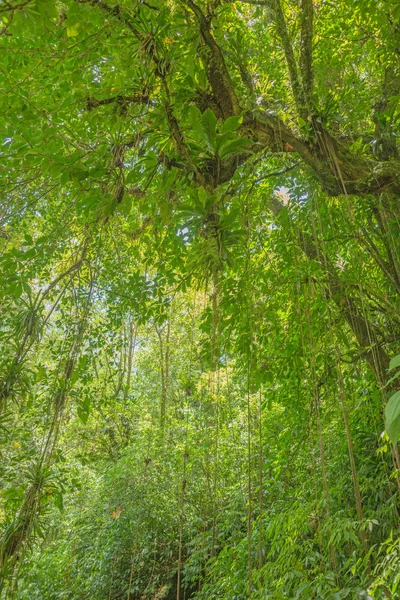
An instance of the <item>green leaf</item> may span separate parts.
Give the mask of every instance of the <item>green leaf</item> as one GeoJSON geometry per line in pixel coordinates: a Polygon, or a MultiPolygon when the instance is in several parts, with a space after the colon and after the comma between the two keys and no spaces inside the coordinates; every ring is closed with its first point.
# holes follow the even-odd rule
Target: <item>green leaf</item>
{"type": "Polygon", "coordinates": [[[94,193],[87,195],[82,195],[76,203],[76,207],[78,214],[88,215],[98,207],[102,199],[100,195],[96,195],[94,193]]]}
{"type": "Polygon", "coordinates": [[[229,155],[243,152],[245,150],[253,144],[249,139],[245,138],[235,139],[227,142],[221,147],[220,154],[221,158],[227,158],[229,155]]]}
{"type": "Polygon", "coordinates": [[[67,29],[67,36],[70,37],[75,37],[79,35],[80,25],[80,23],[74,23],[74,24],[67,26],[66,31],[67,29]]]}
{"type": "Polygon", "coordinates": [[[197,191],[198,191],[198,197],[202,205],[203,206],[204,206],[205,208],[208,196],[208,195],[204,187],[200,186],[197,191]]]}
{"type": "Polygon", "coordinates": [[[125,179],[125,182],[126,184],[135,183],[137,182],[140,176],[140,173],[133,169],[133,170],[129,172],[125,179]]]}
{"type": "Polygon", "coordinates": [[[129,194],[125,192],[122,201],[119,206],[119,212],[125,216],[128,216],[131,210],[132,206],[132,196],[129,194]]]}
{"type": "Polygon", "coordinates": [[[84,425],[86,424],[89,416],[90,408],[90,400],[89,396],[86,396],[83,401],[79,404],[78,403],[77,412],[78,416],[81,421],[84,425]]]}
{"type": "Polygon", "coordinates": [[[385,409],[386,423],[386,430],[391,441],[394,445],[400,438],[400,391],[396,391],[390,398],[387,404],[385,409]]]}
{"type": "Polygon", "coordinates": [[[189,108],[188,112],[191,128],[195,136],[196,141],[203,141],[205,138],[205,132],[202,123],[202,115],[200,110],[196,106],[192,105],[189,108]]]}
{"type": "Polygon", "coordinates": [[[9,287],[9,292],[12,297],[16,300],[20,298],[23,292],[22,283],[18,282],[13,282],[9,287]]]}
{"type": "Polygon", "coordinates": [[[190,105],[188,113],[192,127],[197,130],[201,130],[202,115],[201,112],[198,107],[194,105],[190,105]]]}
{"type": "Polygon", "coordinates": [[[54,503],[57,508],[62,512],[64,507],[63,502],[63,496],[61,492],[62,491],[57,491],[54,495],[54,503]]]}
{"type": "Polygon", "coordinates": [[[215,149],[216,131],[217,120],[215,115],[211,109],[207,109],[202,116],[202,125],[208,141],[212,149],[215,149]]]}
{"type": "Polygon", "coordinates": [[[400,367],[400,355],[398,355],[394,357],[390,360],[389,368],[389,372],[390,371],[398,367],[400,367]]]}
{"type": "Polygon", "coordinates": [[[220,132],[223,134],[224,133],[232,132],[233,133],[239,126],[242,122],[242,117],[240,116],[231,116],[226,119],[220,128],[220,132]]]}

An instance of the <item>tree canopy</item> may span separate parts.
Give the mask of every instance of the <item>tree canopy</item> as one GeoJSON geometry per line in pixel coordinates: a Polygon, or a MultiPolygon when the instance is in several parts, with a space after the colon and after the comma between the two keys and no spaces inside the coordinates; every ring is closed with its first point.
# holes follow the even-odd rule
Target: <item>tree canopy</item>
{"type": "Polygon", "coordinates": [[[399,0],[4,0],[0,1],[0,280],[1,284],[0,367],[0,598],[24,600],[187,600],[397,598],[400,593],[400,180],[400,4],[399,0]]]}

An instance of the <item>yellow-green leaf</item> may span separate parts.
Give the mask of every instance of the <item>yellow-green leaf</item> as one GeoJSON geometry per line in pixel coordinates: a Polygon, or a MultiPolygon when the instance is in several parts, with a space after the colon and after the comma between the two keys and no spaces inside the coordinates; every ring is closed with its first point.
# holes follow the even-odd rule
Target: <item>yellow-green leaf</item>
{"type": "Polygon", "coordinates": [[[70,37],[75,37],[79,35],[80,25],[80,23],[75,23],[75,24],[67,26],[67,36],[70,37]]]}

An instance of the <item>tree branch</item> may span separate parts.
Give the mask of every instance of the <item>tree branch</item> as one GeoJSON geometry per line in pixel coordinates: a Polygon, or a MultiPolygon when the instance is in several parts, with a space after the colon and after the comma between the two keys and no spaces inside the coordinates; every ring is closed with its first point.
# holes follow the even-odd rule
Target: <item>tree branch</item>
{"type": "Polygon", "coordinates": [[[311,96],[313,85],[312,47],[314,10],[313,5],[313,0],[301,0],[301,33],[300,56],[301,71],[304,93],[308,106],[310,106],[311,96]]]}
{"type": "Polygon", "coordinates": [[[289,73],[290,81],[293,95],[299,115],[305,118],[306,116],[306,103],[302,87],[299,76],[295,57],[292,44],[287,27],[283,10],[281,5],[280,0],[267,0],[267,4],[271,11],[284,52],[289,73]]]}
{"type": "Polygon", "coordinates": [[[234,86],[228,71],[222,51],[212,34],[210,22],[206,17],[198,5],[192,0],[180,0],[189,7],[194,14],[198,22],[200,31],[203,41],[207,47],[209,52],[204,60],[208,78],[216,99],[220,107],[224,119],[234,115],[239,115],[241,111],[240,103],[235,91],[234,86]]]}

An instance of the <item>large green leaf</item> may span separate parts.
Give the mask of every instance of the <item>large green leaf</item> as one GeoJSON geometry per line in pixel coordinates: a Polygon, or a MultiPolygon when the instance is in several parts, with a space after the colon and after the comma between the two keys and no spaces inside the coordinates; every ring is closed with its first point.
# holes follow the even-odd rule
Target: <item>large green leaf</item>
{"type": "Polygon", "coordinates": [[[247,150],[249,152],[249,146],[253,145],[249,139],[245,138],[234,139],[226,142],[222,146],[219,152],[220,156],[224,159],[233,154],[237,154],[247,150]]]}
{"type": "Polygon", "coordinates": [[[396,391],[390,398],[386,406],[385,412],[386,420],[386,430],[392,443],[395,444],[400,438],[400,391],[396,391]]]}
{"type": "Polygon", "coordinates": [[[238,128],[242,121],[243,120],[241,116],[231,116],[233,117],[228,117],[223,123],[220,128],[220,131],[223,135],[223,133],[234,132],[238,128]]]}

